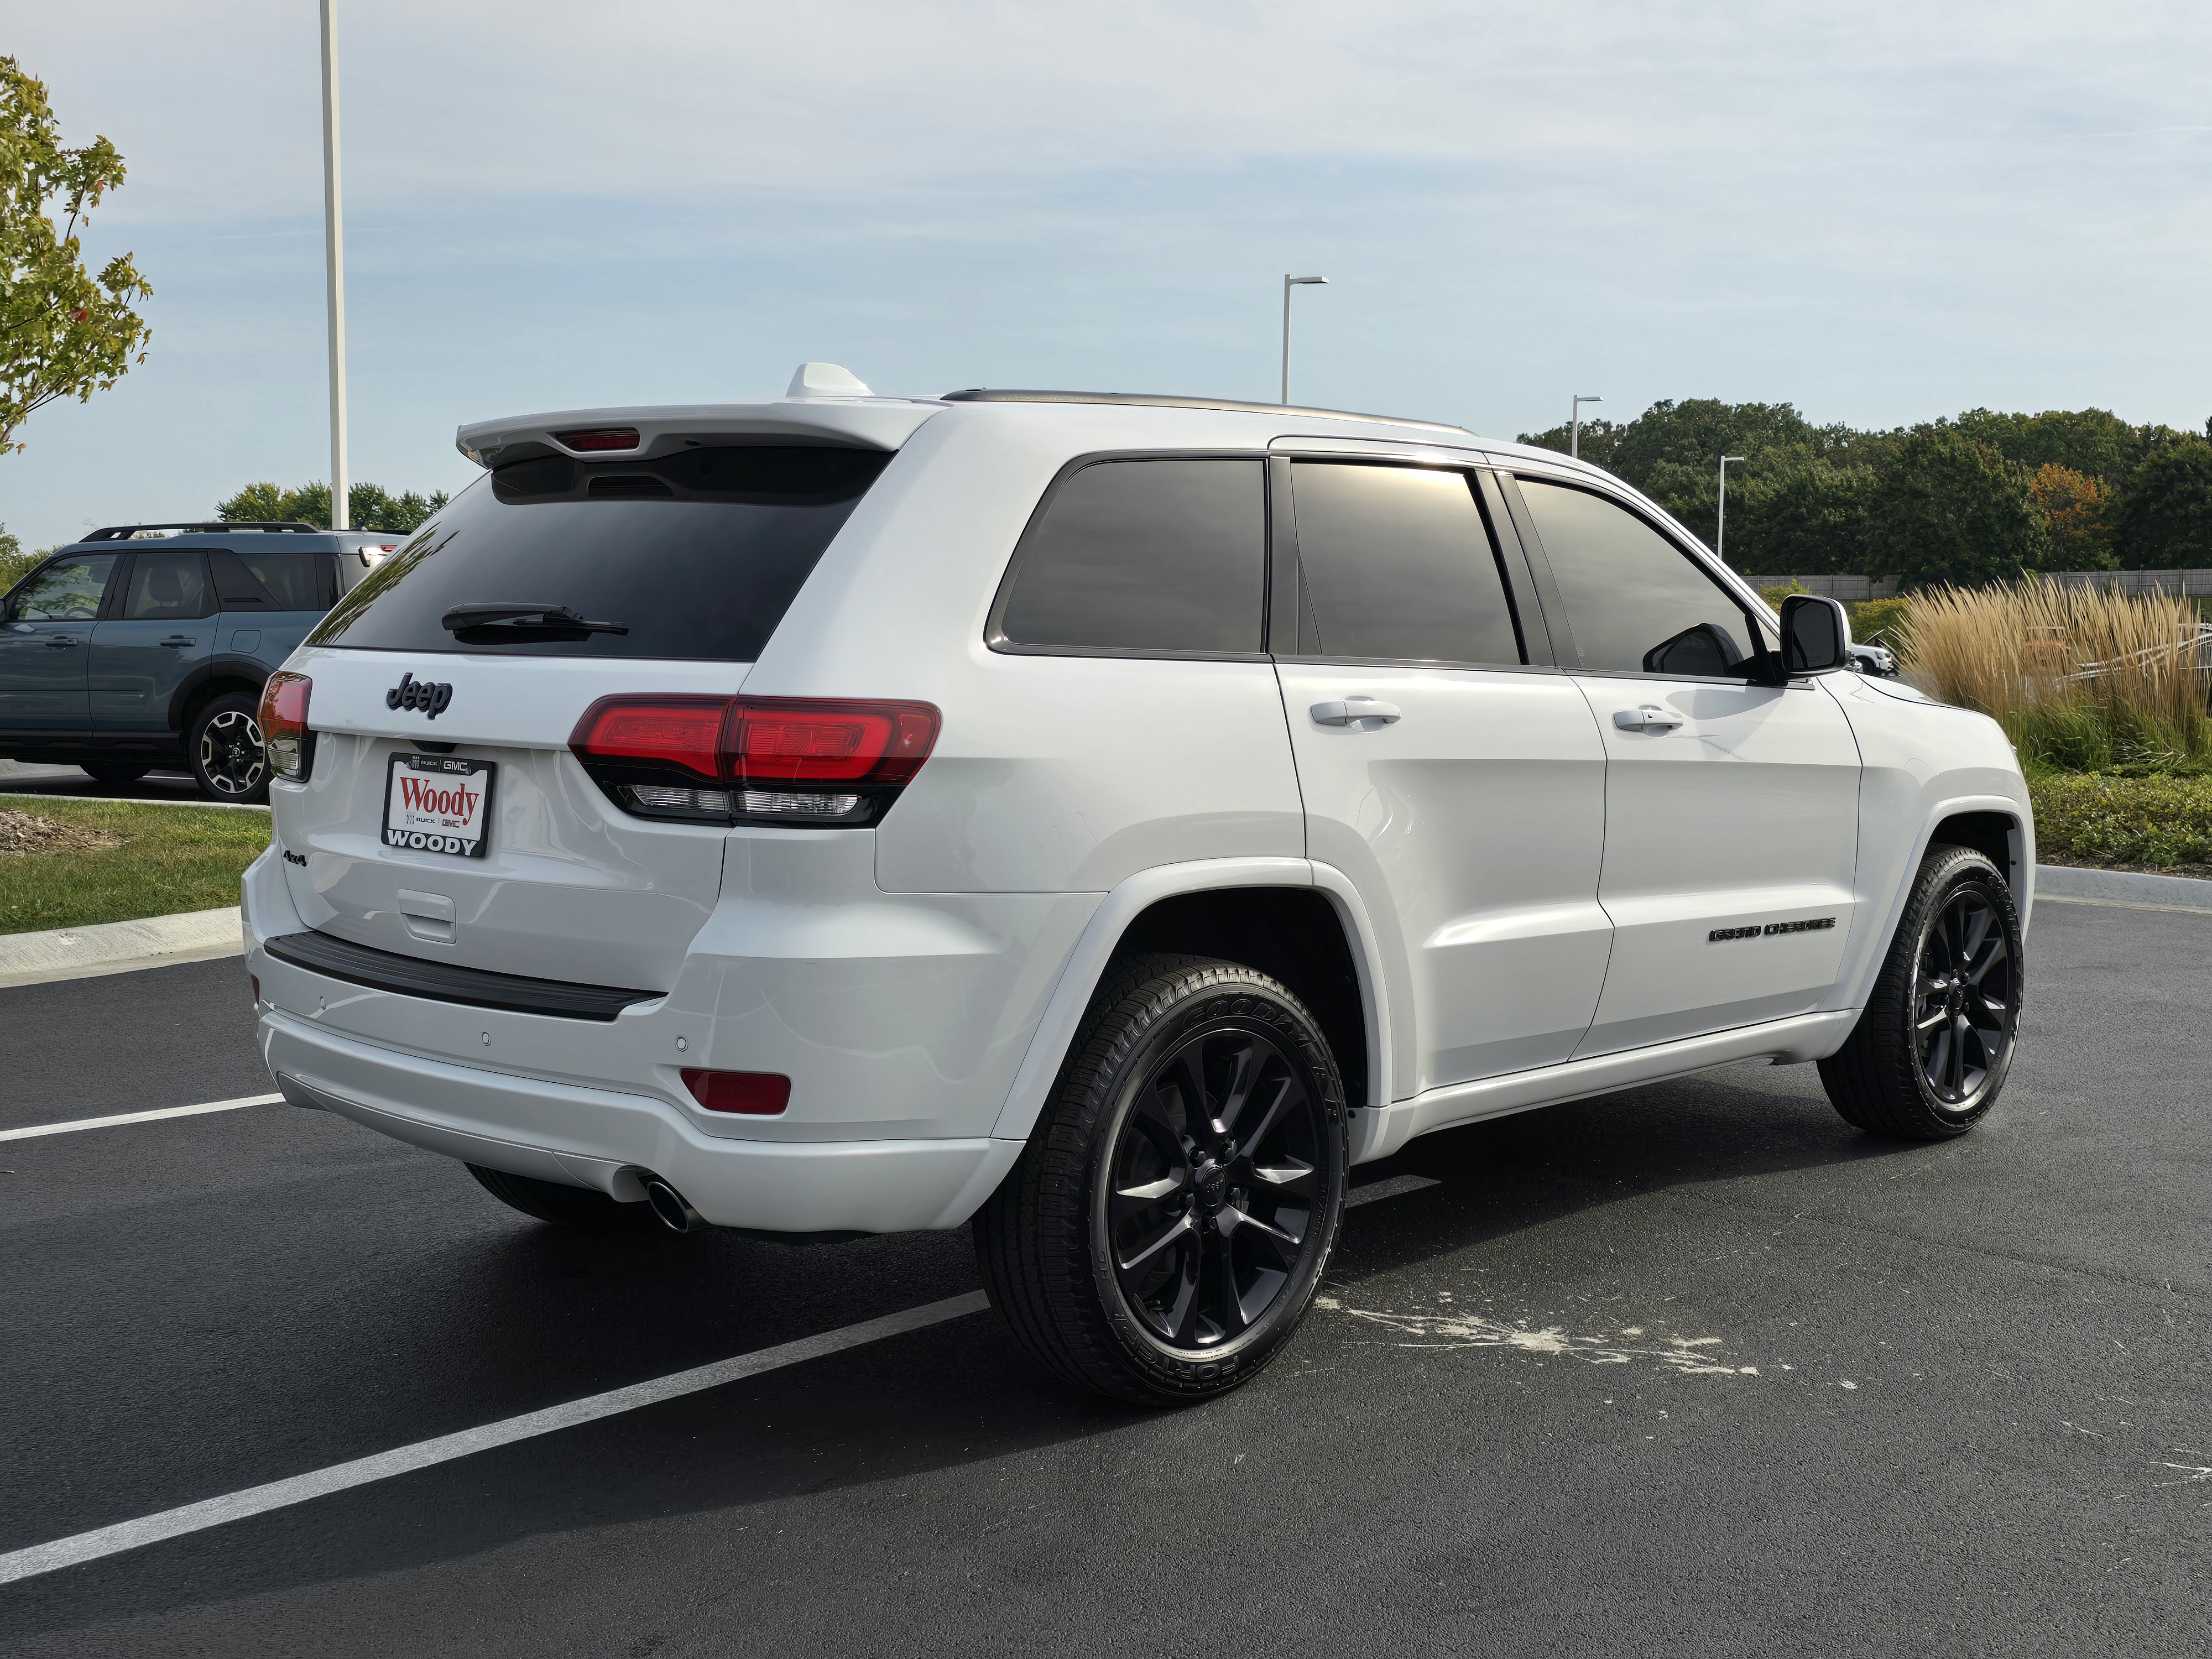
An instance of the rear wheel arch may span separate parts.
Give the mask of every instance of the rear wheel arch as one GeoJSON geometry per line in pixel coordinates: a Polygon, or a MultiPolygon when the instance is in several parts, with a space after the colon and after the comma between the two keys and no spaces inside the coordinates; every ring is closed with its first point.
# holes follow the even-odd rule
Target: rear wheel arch
{"type": "Polygon", "coordinates": [[[193,723],[208,703],[228,695],[242,695],[258,701],[268,677],[264,672],[249,672],[234,664],[220,663],[210,665],[200,676],[189,680],[179,690],[173,708],[172,726],[180,742],[188,737],[193,723]]]}

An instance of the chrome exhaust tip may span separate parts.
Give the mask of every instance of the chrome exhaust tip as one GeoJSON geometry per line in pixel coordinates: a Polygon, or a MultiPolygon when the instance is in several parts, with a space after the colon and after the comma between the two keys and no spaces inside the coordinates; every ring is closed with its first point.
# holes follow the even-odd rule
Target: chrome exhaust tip
{"type": "Polygon", "coordinates": [[[645,1200],[656,1218],[671,1231],[681,1234],[703,1229],[708,1224],[696,1209],[671,1185],[659,1176],[651,1176],[644,1182],[645,1200]]]}

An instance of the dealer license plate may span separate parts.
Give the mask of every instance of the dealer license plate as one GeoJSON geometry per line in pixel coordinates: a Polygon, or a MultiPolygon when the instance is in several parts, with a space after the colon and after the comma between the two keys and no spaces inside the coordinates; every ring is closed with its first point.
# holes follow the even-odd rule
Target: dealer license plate
{"type": "Polygon", "coordinates": [[[489,807],[496,768],[494,763],[436,755],[403,753],[391,757],[383,835],[387,846],[474,858],[482,856],[486,848],[489,807]]]}

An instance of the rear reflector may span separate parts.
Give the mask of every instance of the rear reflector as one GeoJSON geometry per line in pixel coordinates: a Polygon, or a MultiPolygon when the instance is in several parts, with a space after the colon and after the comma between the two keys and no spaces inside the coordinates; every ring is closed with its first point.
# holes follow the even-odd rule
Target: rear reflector
{"type": "Polygon", "coordinates": [[[791,1080],[784,1075],[685,1068],[681,1073],[684,1083],[702,1107],[712,1111],[760,1115],[779,1115],[788,1106],[791,1080]]]}
{"type": "Polygon", "coordinates": [[[280,670],[271,674],[265,683],[258,715],[266,757],[273,775],[289,781],[304,781],[312,770],[313,741],[307,722],[312,682],[308,676],[280,670]]]}
{"type": "Polygon", "coordinates": [[[599,428],[554,433],[556,440],[569,449],[580,452],[621,451],[637,448],[640,442],[640,434],[636,428],[599,428]]]}

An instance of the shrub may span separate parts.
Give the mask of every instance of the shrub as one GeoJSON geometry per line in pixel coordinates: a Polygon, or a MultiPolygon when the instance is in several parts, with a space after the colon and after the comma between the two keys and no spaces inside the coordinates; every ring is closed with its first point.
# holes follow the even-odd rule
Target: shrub
{"type": "Polygon", "coordinates": [[[2030,785],[2039,853],[2150,866],[2212,863],[2212,777],[2156,775],[2141,777],[2050,775],[2036,779],[2030,785]]]}

